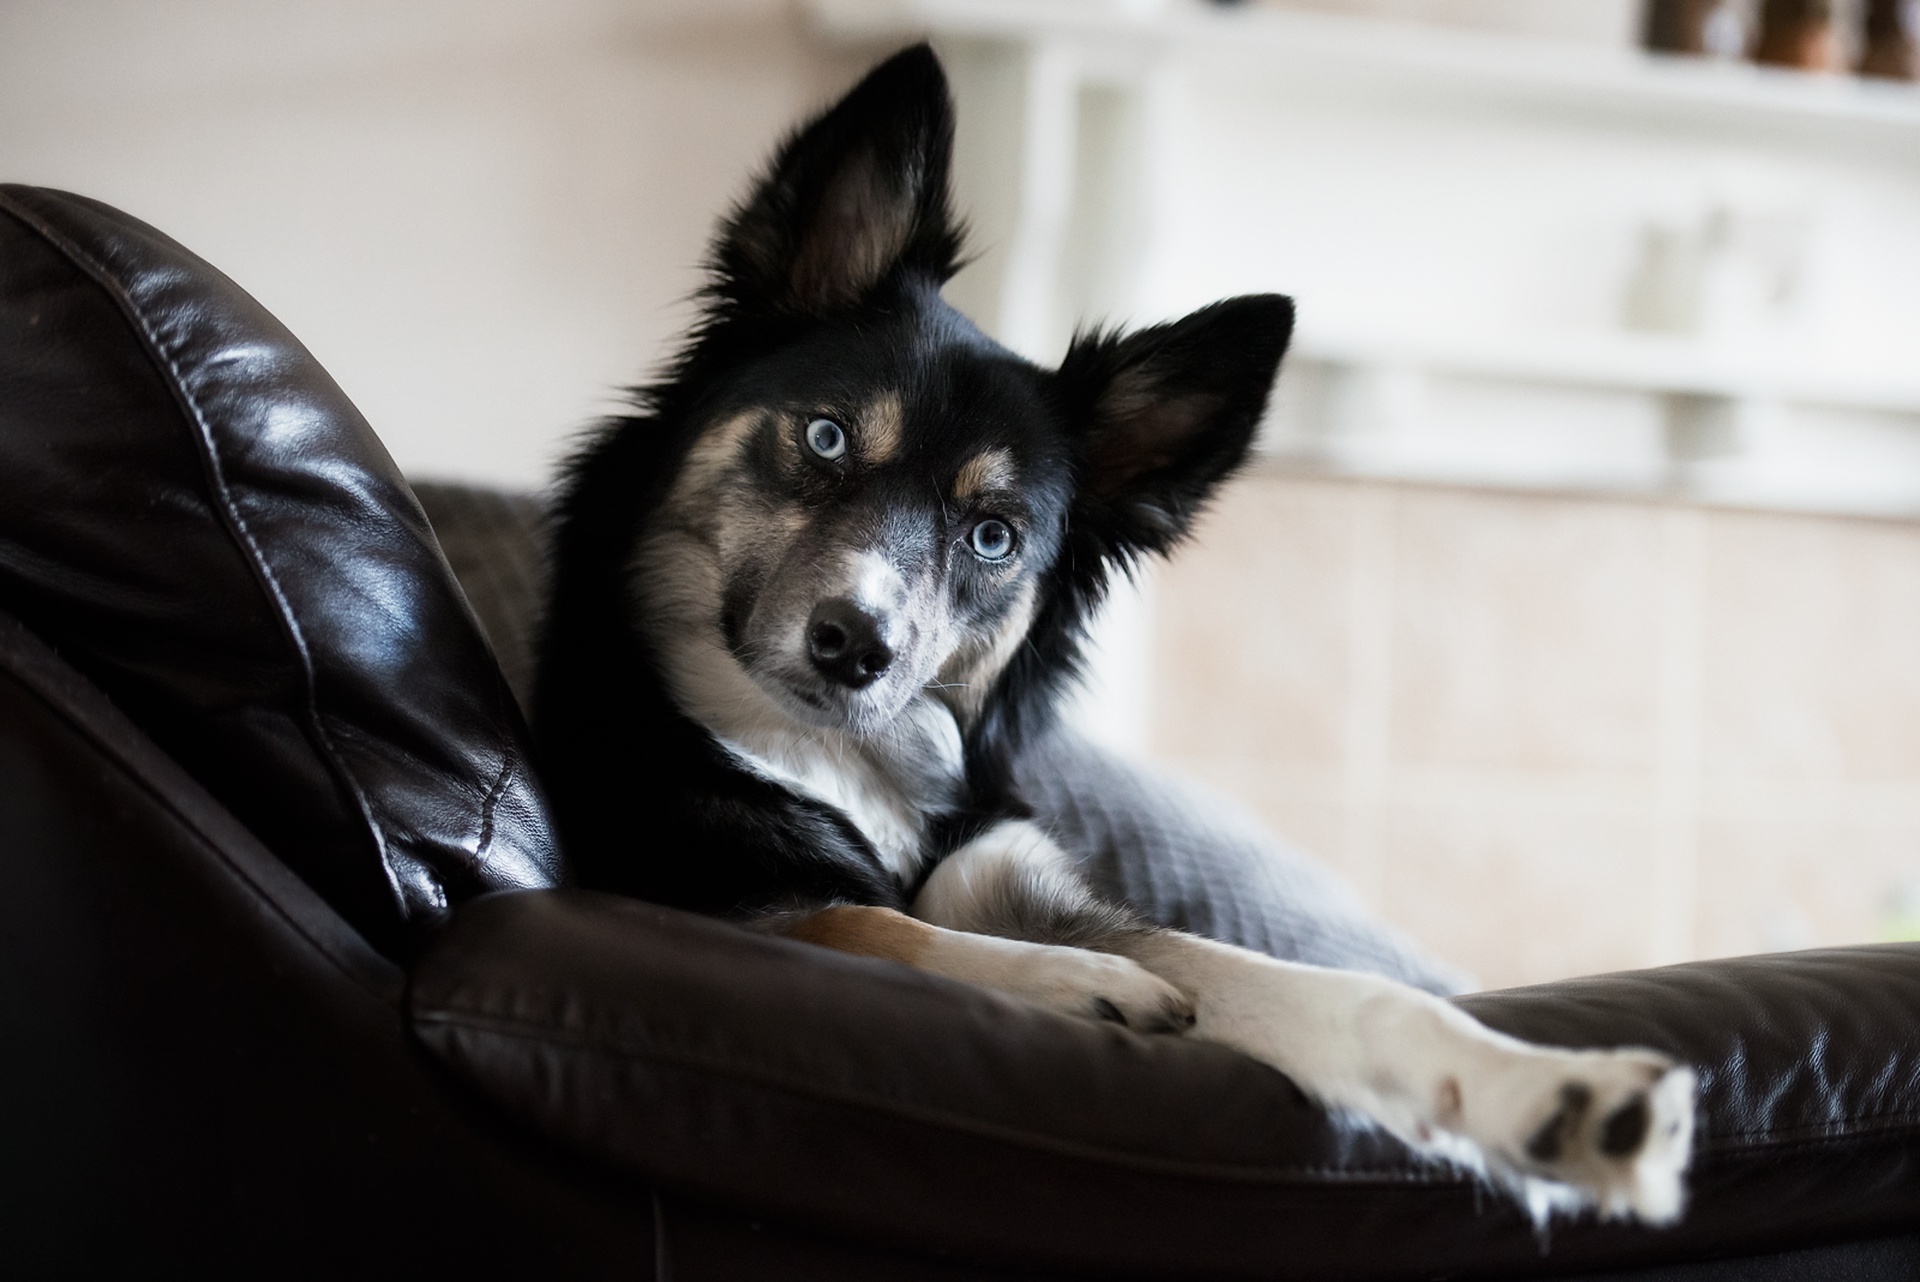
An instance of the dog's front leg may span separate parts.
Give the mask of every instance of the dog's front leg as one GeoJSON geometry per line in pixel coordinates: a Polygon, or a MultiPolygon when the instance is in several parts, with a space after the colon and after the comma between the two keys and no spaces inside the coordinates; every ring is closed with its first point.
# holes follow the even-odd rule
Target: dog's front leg
{"type": "Polygon", "coordinates": [[[1530,1045],[1490,1030],[1445,1001],[1380,977],[1285,962],[1170,930],[1122,940],[1120,950],[1192,997],[1198,1018],[1191,1035],[1235,1047],[1278,1067],[1326,1105],[1371,1119],[1419,1149],[1484,1165],[1491,1175],[1522,1183],[1527,1193],[1546,1202],[1594,1203],[1605,1213],[1666,1223],[1680,1214],[1693,1120],[1694,1074],[1661,1054],[1636,1050],[1576,1051],[1530,1045]]]}
{"type": "Polygon", "coordinates": [[[1276,1066],[1323,1104],[1381,1125],[1419,1149],[1484,1166],[1494,1176],[1522,1183],[1532,1199],[1597,1203],[1606,1214],[1632,1214],[1661,1223],[1680,1211],[1693,1119],[1693,1075],[1664,1056],[1643,1050],[1574,1051],[1534,1046],[1494,1032],[1438,998],[1382,977],[1284,962],[1248,950],[1148,925],[1093,896],[1052,842],[1030,824],[1005,822],[956,852],[936,870],[914,905],[916,915],[951,927],[1076,946],[1125,956],[1171,983],[1192,1000],[1197,1020],[1189,1035],[1229,1045],[1276,1066]]]}
{"type": "Polygon", "coordinates": [[[1181,1031],[1194,1023],[1190,1004],[1182,993],[1132,960],[1108,953],[942,928],[887,908],[840,905],[770,924],[777,933],[844,952],[885,959],[1016,996],[1066,1014],[1110,1020],[1144,1032],[1181,1031]]]}

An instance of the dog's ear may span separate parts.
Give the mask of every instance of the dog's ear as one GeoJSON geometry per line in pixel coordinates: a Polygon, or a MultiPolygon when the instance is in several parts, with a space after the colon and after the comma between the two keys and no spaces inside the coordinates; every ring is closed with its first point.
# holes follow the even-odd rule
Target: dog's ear
{"type": "Polygon", "coordinates": [[[723,228],[715,252],[715,293],[738,308],[814,316],[856,302],[900,267],[915,268],[941,283],[956,270],[961,235],[950,212],[948,188],[953,136],[953,116],[945,75],[931,48],[921,43],[900,52],[875,68],[835,106],[791,136],[777,153],[770,170],[723,228]]]}
{"type": "Polygon", "coordinates": [[[1216,487],[1246,459],[1294,323],[1291,299],[1276,295],[1254,295],[1218,302],[1177,321],[1123,336],[1098,333],[1077,337],[1057,375],[1082,436],[1083,468],[1072,520],[1123,563],[1141,552],[1163,552],[1177,542],[1216,487]]]}

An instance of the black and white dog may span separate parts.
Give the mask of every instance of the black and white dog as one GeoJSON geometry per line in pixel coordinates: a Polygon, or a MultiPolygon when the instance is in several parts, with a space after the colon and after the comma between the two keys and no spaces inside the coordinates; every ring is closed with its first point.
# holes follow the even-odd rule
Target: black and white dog
{"type": "Polygon", "coordinates": [[[566,483],[536,706],[536,730],[566,842],[585,882],[988,986],[1068,1013],[1220,1042],[1273,1063],[1319,1101],[1515,1185],[1533,1206],[1592,1203],[1604,1213],[1666,1222],[1679,1214],[1692,1125],[1693,1074],[1656,1053],[1537,1048],[1495,1033],[1444,1002],[1378,977],[1297,965],[1152,925],[1092,894],[1021,803],[1012,765],[1075,675],[1081,633],[1113,573],[1176,544],[1213,490],[1245,460],[1292,326],[1292,303],[1276,295],[1238,297],[1134,334],[1084,334],[1052,371],[1002,349],[941,299],[961,249],[947,191],[953,118],[941,66],[925,46],[896,55],[780,149],[768,173],[718,233],[703,318],[668,375],[577,456],[566,483]]]}

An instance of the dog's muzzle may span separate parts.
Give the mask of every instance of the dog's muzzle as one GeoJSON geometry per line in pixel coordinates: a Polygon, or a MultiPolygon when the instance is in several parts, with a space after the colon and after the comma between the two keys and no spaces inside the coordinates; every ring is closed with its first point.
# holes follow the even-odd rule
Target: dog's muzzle
{"type": "Polygon", "coordinates": [[[883,637],[879,620],[849,598],[838,597],[819,602],[808,619],[806,636],[808,656],[816,670],[831,681],[857,691],[884,675],[895,655],[883,637]]]}

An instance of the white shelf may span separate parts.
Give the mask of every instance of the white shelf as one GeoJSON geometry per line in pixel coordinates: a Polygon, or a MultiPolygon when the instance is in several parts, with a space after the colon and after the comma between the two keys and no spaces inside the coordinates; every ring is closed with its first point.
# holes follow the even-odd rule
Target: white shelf
{"type": "MultiPolygon", "coordinates": [[[[1896,165],[1908,149],[1920,163],[1920,87],[1839,75],[1820,75],[1512,35],[1252,6],[1220,7],[1188,0],[808,0],[820,29],[838,39],[901,39],[915,34],[1068,51],[1080,82],[1159,58],[1198,64],[1222,59],[1258,68],[1263,76],[1317,93],[1391,94],[1405,111],[1422,95],[1444,104],[1497,101],[1514,110],[1613,116],[1641,131],[1652,121],[1663,132],[1692,128],[1790,146],[1816,159],[1833,151],[1867,148],[1896,165]]],[[[1296,337],[1300,357],[1358,368],[1392,368],[1540,383],[1901,413],[1920,413],[1920,361],[1913,373],[1819,368],[1783,339],[1718,340],[1627,331],[1462,336],[1319,330],[1308,325],[1296,337]]]]}
{"type": "Polygon", "coordinates": [[[1760,341],[1711,343],[1686,337],[1603,331],[1578,337],[1525,335],[1447,340],[1438,336],[1392,338],[1376,334],[1327,334],[1303,328],[1293,351],[1298,359],[1356,368],[1402,369],[1516,382],[1673,395],[1771,401],[1843,409],[1920,414],[1920,369],[1905,379],[1821,371],[1787,359],[1779,345],[1760,341]]]}
{"type": "Polygon", "coordinates": [[[1303,367],[1265,445],[1280,464],[1350,474],[1516,487],[1674,494],[1755,507],[1920,515],[1920,366],[1878,340],[1920,325],[1920,92],[1915,87],[1495,34],[1260,7],[1223,8],[1181,0],[811,0],[808,11],[828,38],[879,43],[926,35],[941,41],[975,140],[966,199],[987,252],[963,302],[1013,349],[1047,360],[1082,314],[1160,317],[1242,287],[1277,287],[1300,295],[1304,312],[1290,363],[1303,367]],[[1651,228],[1699,228],[1708,208],[1746,228],[1806,222],[1796,257],[1822,307],[1726,310],[1701,336],[1620,329],[1595,274],[1564,265],[1596,254],[1625,297],[1636,270],[1621,248],[1651,228]],[[1148,234],[1079,257],[1075,237],[1076,182],[1128,177],[1128,213],[1144,211],[1148,234]],[[1084,128],[1093,101],[1127,101],[1130,112],[1084,128]],[[1575,304],[1541,306],[1556,282],[1570,281],[1575,304]],[[1492,192],[1494,220],[1479,223],[1473,190],[1492,192]],[[1463,313],[1458,330],[1417,319],[1463,313]]]}
{"type": "Polygon", "coordinates": [[[1856,145],[1895,143],[1920,148],[1920,91],[1911,85],[1585,46],[1539,38],[1253,7],[1224,8],[1193,3],[1102,3],[1097,0],[810,0],[808,6],[823,32],[841,39],[887,39],[919,34],[976,40],[1070,42],[1098,54],[1150,54],[1172,51],[1257,64],[1273,76],[1340,80],[1355,89],[1386,88],[1401,94],[1428,88],[1518,104],[1637,116],[1653,114],[1674,125],[1765,127],[1856,145]]]}

